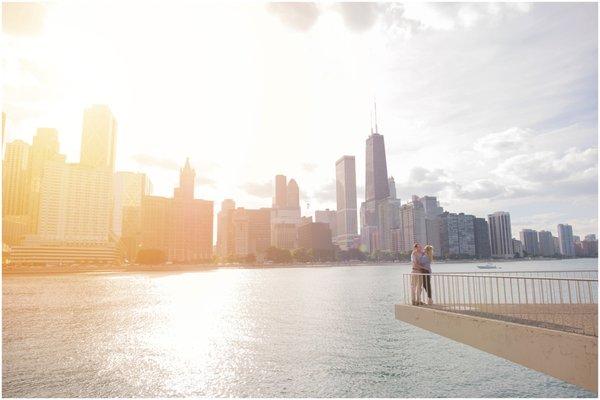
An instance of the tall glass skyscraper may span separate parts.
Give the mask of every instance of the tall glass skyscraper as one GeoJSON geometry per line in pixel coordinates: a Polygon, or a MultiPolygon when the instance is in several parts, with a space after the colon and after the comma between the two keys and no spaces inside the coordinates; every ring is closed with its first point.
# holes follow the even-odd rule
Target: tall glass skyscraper
{"type": "Polygon", "coordinates": [[[336,189],[337,211],[337,237],[336,241],[342,247],[348,247],[348,244],[352,242],[357,234],[357,203],[356,184],[355,157],[346,155],[340,158],[336,163],[336,189]]]}
{"type": "Polygon", "coordinates": [[[84,111],[80,161],[82,165],[95,168],[101,168],[108,167],[110,171],[114,171],[115,158],[116,134],[117,125],[116,120],[108,106],[102,105],[95,105],[88,108],[84,111]]]}

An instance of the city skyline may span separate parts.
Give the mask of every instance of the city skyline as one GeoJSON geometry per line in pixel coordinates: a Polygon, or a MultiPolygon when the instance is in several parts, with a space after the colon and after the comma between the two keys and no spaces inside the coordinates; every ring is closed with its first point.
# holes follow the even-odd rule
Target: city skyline
{"type": "MultiPolygon", "coordinates": [[[[249,5],[231,11],[227,6],[178,5],[167,12],[172,16],[205,9],[205,19],[224,14],[244,23],[224,41],[235,50],[241,35],[250,32],[249,44],[267,33],[282,35],[291,47],[283,53],[289,60],[271,59],[282,43],[266,40],[260,53],[275,66],[253,65],[253,73],[232,68],[222,75],[206,57],[167,52],[170,59],[158,63],[171,72],[187,61],[180,78],[192,79],[187,90],[175,76],[172,88],[156,87],[160,95],[181,95],[182,102],[132,105],[115,94],[131,89],[129,99],[146,96],[142,77],[118,73],[114,77],[96,68],[70,76],[85,94],[72,83],[63,88],[66,105],[49,95],[66,78],[51,72],[71,55],[57,45],[73,29],[88,24],[90,15],[104,15],[93,2],[88,7],[72,6],[44,7],[43,28],[33,32],[15,31],[10,23],[2,25],[8,47],[4,57],[11,80],[5,84],[6,142],[21,138],[30,144],[38,127],[57,128],[62,151],[70,162],[78,162],[83,109],[93,103],[108,103],[119,122],[115,170],[145,172],[153,182],[155,195],[168,195],[177,182],[178,168],[187,155],[197,170],[200,195],[219,204],[224,198],[235,198],[237,205],[252,208],[267,207],[273,194],[272,176],[276,171],[298,180],[303,215],[309,202],[310,210],[335,208],[335,160],[343,154],[355,155],[358,202],[364,200],[364,140],[370,128],[373,95],[377,95],[379,131],[387,137],[388,175],[395,177],[399,197],[404,203],[413,195],[435,195],[449,212],[468,212],[481,217],[499,210],[510,211],[514,237],[523,228],[554,231],[558,223],[569,223],[580,237],[597,230],[597,97],[590,82],[597,82],[596,39],[590,40],[589,30],[597,29],[596,5],[499,5],[496,10],[487,5],[331,5],[275,6],[249,5]],[[467,41],[473,55],[460,62],[440,47],[442,38],[457,46],[475,33],[498,36],[498,47],[491,53],[484,52],[475,38],[467,41]],[[255,100],[256,88],[230,85],[256,77],[255,72],[264,68],[267,75],[257,81],[267,85],[263,100],[234,119],[227,116],[255,100]],[[274,71],[299,60],[302,48],[315,50],[316,56],[287,72],[301,78],[296,83],[274,71]],[[29,77],[42,80],[38,97],[20,99],[29,77]],[[348,46],[326,55],[317,42],[347,39],[348,46]],[[556,55],[585,66],[581,71],[569,67],[543,51],[551,42],[556,55]],[[475,55],[499,66],[486,71],[487,83],[477,71],[483,67],[475,55]],[[442,72],[424,48],[436,48],[446,70],[442,72]],[[47,43],[57,54],[30,51],[38,43],[47,43]],[[525,71],[540,67],[544,74],[526,79],[525,71]],[[521,54],[532,51],[539,56],[515,63],[521,54]],[[533,30],[544,25],[543,38],[531,38],[533,30]],[[51,61],[45,76],[36,67],[45,61],[51,61]],[[413,71],[423,71],[440,77],[431,81],[413,71]],[[510,30],[527,39],[518,47],[510,30]],[[574,29],[564,29],[573,17],[580,22],[574,29]],[[217,83],[199,91],[211,75],[217,83]],[[394,47],[402,49],[407,56],[400,61],[394,47]],[[300,94],[293,103],[284,93],[300,94]],[[264,24],[257,32],[251,18],[264,24]],[[392,91],[384,89],[390,81],[397,82],[392,91]],[[545,88],[546,81],[554,81],[551,92],[545,88]],[[305,16],[305,24],[298,25],[298,15],[305,16]],[[351,58],[354,72],[344,66],[351,58]],[[200,76],[194,78],[193,67],[199,67],[200,76]],[[489,110],[508,109],[494,115],[489,110]],[[305,107],[313,102],[317,111],[305,107]],[[320,90],[311,93],[311,84],[320,90]],[[85,86],[95,81],[95,89],[85,86]]],[[[133,35],[118,44],[113,36],[98,37],[107,28],[90,23],[72,50],[85,49],[62,74],[68,74],[104,56],[103,66],[114,72],[115,53],[137,67],[150,56],[142,47],[140,59],[134,59],[133,35]]],[[[183,18],[180,29],[170,33],[168,39],[189,42],[190,19],[183,18]]],[[[161,14],[150,6],[148,16],[141,20],[141,33],[161,14]]],[[[198,44],[208,55],[221,53],[201,36],[198,44]]],[[[203,32],[227,33],[212,22],[203,32]]],[[[12,5],[3,4],[5,18],[10,22],[12,5]]],[[[237,60],[227,52],[217,64],[237,60]]],[[[121,34],[124,21],[115,20],[115,32],[121,34]]],[[[129,5],[123,5],[123,17],[134,12],[129,5]]],[[[149,71],[169,82],[166,76],[149,67],[149,71]]]]}

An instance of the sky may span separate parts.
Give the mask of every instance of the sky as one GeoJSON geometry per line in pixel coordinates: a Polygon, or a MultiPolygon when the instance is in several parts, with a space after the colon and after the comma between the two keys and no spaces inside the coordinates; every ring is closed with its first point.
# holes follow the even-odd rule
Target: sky
{"type": "Polygon", "coordinates": [[[37,127],[57,127],[62,151],[72,163],[79,161],[83,109],[92,104],[109,104],[118,121],[116,170],[146,172],[153,184],[155,195],[170,196],[187,156],[197,173],[196,197],[215,201],[215,213],[224,198],[233,198],[242,207],[270,207],[275,174],[283,174],[299,182],[303,215],[312,215],[316,209],[335,208],[335,161],[343,155],[356,155],[359,204],[364,199],[365,141],[370,133],[376,100],[378,131],[385,136],[388,173],[395,178],[398,195],[405,203],[413,194],[437,196],[445,210],[485,216],[496,211],[510,211],[515,238],[522,227],[555,232],[557,223],[571,223],[578,236],[597,232],[598,192],[598,14],[597,3],[286,3],[149,1],[145,2],[88,1],[84,2],[2,3],[2,104],[7,116],[7,141],[22,139],[30,143],[37,127]]]}

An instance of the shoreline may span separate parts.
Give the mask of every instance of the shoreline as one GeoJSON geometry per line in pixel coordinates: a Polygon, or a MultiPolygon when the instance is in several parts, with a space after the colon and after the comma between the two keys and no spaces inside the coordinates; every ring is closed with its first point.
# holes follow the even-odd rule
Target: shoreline
{"type": "MultiPolygon", "coordinates": [[[[155,272],[168,273],[197,272],[221,269],[258,269],[281,268],[315,268],[361,266],[377,267],[382,266],[409,265],[410,261],[400,262],[332,262],[308,263],[238,264],[175,264],[118,266],[114,265],[84,265],[75,267],[63,266],[3,266],[2,275],[42,275],[47,274],[112,273],[136,273],[155,272]]],[[[529,261],[555,261],[559,260],[598,259],[591,257],[581,257],[577,258],[537,258],[482,260],[446,260],[436,261],[438,265],[452,264],[501,263],[511,263],[529,261]]]]}

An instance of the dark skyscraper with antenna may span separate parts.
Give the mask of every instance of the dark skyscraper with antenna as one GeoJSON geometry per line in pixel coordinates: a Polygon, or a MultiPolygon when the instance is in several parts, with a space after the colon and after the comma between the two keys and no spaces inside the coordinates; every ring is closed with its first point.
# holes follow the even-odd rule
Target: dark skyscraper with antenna
{"type": "Polygon", "coordinates": [[[361,206],[361,239],[366,250],[370,252],[379,249],[387,251],[390,247],[389,229],[391,228],[388,216],[390,213],[390,196],[384,140],[384,136],[378,133],[376,106],[375,102],[375,124],[371,128],[371,133],[366,142],[366,169],[365,201],[361,206]]]}
{"type": "Polygon", "coordinates": [[[383,135],[378,133],[376,107],[375,103],[375,129],[371,128],[371,134],[366,141],[366,174],[365,197],[365,201],[380,200],[389,197],[389,189],[384,139],[383,135]]]}

